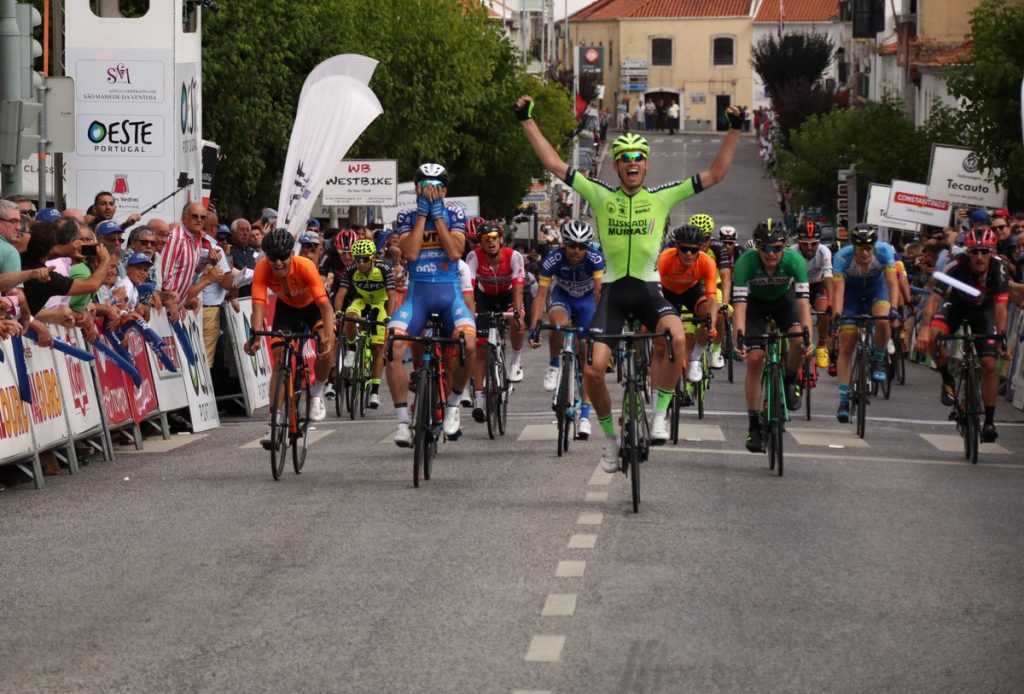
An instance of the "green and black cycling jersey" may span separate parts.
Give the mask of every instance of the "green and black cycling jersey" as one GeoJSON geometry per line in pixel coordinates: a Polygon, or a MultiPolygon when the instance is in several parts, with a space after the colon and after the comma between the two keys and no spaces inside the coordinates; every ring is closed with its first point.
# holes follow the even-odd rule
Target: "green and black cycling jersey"
{"type": "Polygon", "coordinates": [[[385,304],[388,299],[388,291],[394,291],[396,287],[393,273],[382,263],[378,262],[373,264],[367,273],[360,272],[357,265],[350,266],[341,277],[338,288],[354,289],[355,296],[370,304],[385,304]]]}
{"type": "Polygon", "coordinates": [[[786,248],[783,252],[775,271],[772,275],[768,275],[762,263],[759,252],[755,249],[746,250],[735,262],[733,278],[733,303],[741,303],[753,299],[761,301],[775,301],[785,296],[792,286],[797,298],[809,298],[809,288],[807,263],[799,252],[786,248]]]}
{"type": "Polygon", "coordinates": [[[680,181],[651,188],[643,187],[631,196],[602,182],[588,178],[570,166],[565,177],[565,183],[588,201],[592,208],[606,266],[603,282],[607,284],[626,277],[632,277],[645,282],[658,282],[657,260],[661,251],[667,218],[673,206],[703,191],[699,175],[680,181]]]}

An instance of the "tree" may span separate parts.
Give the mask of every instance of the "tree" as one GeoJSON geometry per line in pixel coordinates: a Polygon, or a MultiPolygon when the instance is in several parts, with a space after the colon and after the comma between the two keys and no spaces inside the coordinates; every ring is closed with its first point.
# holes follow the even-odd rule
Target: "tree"
{"type": "Polygon", "coordinates": [[[801,79],[788,83],[780,89],[773,100],[773,104],[781,137],[781,142],[785,147],[789,141],[791,132],[798,129],[811,115],[822,115],[828,112],[838,104],[835,92],[827,92],[819,83],[809,83],[801,79]]]}
{"type": "Polygon", "coordinates": [[[965,143],[978,155],[982,168],[998,169],[997,182],[1002,187],[1018,194],[1024,189],[1024,146],[1022,142],[1021,109],[1021,80],[1024,61],[1024,5],[1009,3],[1005,0],[983,0],[971,13],[971,32],[973,40],[969,65],[954,71],[948,81],[948,88],[951,94],[959,99],[965,111],[965,143]]]}
{"type": "Polygon", "coordinates": [[[773,97],[788,84],[795,82],[812,84],[819,80],[831,62],[834,49],[833,43],[827,35],[814,32],[785,34],[780,38],[773,34],[761,38],[752,50],[751,64],[773,97]]]}

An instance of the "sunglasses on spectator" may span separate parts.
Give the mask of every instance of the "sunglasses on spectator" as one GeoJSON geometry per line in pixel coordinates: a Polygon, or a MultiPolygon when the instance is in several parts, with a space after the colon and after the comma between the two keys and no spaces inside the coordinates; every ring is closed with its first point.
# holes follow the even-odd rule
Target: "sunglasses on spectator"
{"type": "Polygon", "coordinates": [[[979,247],[976,247],[968,249],[968,254],[976,256],[984,256],[988,255],[992,252],[992,248],[979,247]]]}
{"type": "Polygon", "coordinates": [[[572,242],[566,242],[566,247],[572,249],[581,250],[585,250],[589,248],[589,244],[584,243],[572,242]]]}
{"type": "Polygon", "coordinates": [[[628,162],[641,162],[647,159],[646,155],[642,152],[625,152],[620,155],[618,160],[628,162]]]}
{"type": "Polygon", "coordinates": [[[145,246],[154,246],[157,242],[154,240],[139,239],[137,242],[138,243],[145,246]]]}
{"type": "Polygon", "coordinates": [[[12,224],[20,224],[21,220],[20,221],[20,215],[19,217],[13,218],[0,218],[0,221],[6,222],[12,224]]]}
{"type": "Polygon", "coordinates": [[[1000,224],[1002,225],[992,225],[991,228],[992,230],[997,231],[1002,230],[1008,228],[1009,225],[1005,224],[1000,224]]]}
{"type": "Polygon", "coordinates": [[[288,261],[291,257],[291,253],[272,254],[268,254],[267,257],[270,262],[284,262],[288,261]]]}
{"type": "Polygon", "coordinates": [[[760,249],[762,252],[770,254],[776,254],[781,253],[784,249],[784,245],[780,244],[776,244],[774,245],[769,245],[761,246],[760,249]]]}
{"type": "Polygon", "coordinates": [[[682,254],[696,254],[700,252],[700,247],[690,246],[677,246],[678,251],[682,254]]]}

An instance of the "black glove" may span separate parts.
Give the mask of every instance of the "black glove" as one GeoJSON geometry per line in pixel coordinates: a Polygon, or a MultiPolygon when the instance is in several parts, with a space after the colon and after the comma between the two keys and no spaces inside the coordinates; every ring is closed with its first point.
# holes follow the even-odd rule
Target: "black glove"
{"type": "Polygon", "coordinates": [[[726,110],[726,116],[728,120],[730,129],[741,130],[745,119],[744,114],[741,110],[734,114],[733,112],[726,110]]]}
{"type": "Polygon", "coordinates": [[[527,99],[523,105],[524,106],[515,106],[514,111],[519,121],[525,121],[531,119],[533,116],[534,103],[532,99],[527,99]]]}

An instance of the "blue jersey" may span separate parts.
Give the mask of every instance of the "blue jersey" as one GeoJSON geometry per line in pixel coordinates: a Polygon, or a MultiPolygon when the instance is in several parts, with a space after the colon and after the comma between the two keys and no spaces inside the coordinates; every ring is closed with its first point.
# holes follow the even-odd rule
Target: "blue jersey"
{"type": "Polygon", "coordinates": [[[575,298],[583,297],[593,293],[595,286],[595,280],[603,275],[605,268],[604,256],[598,251],[592,249],[587,251],[586,256],[578,265],[572,266],[568,262],[564,248],[558,248],[547,255],[542,262],[538,281],[541,286],[547,286],[551,284],[575,298]]]}
{"type": "MultiPolygon", "coordinates": [[[[458,261],[449,259],[441,244],[433,219],[427,217],[421,249],[416,260],[408,264],[408,277],[410,282],[417,282],[459,284],[458,261]]],[[[449,231],[465,234],[466,228],[464,210],[453,204],[445,203],[445,220],[449,231]]],[[[417,213],[416,208],[399,212],[396,223],[396,231],[400,237],[411,232],[416,221],[417,213]]]]}
{"type": "Polygon", "coordinates": [[[874,253],[866,268],[853,261],[856,250],[854,245],[850,245],[842,248],[834,255],[832,265],[834,275],[848,279],[857,278],[864,282],[875,279],[880,277],[886,269],[891,268],[895,271],[895,252],[893,246],[884,242],[875,243],[874,253]]]}

